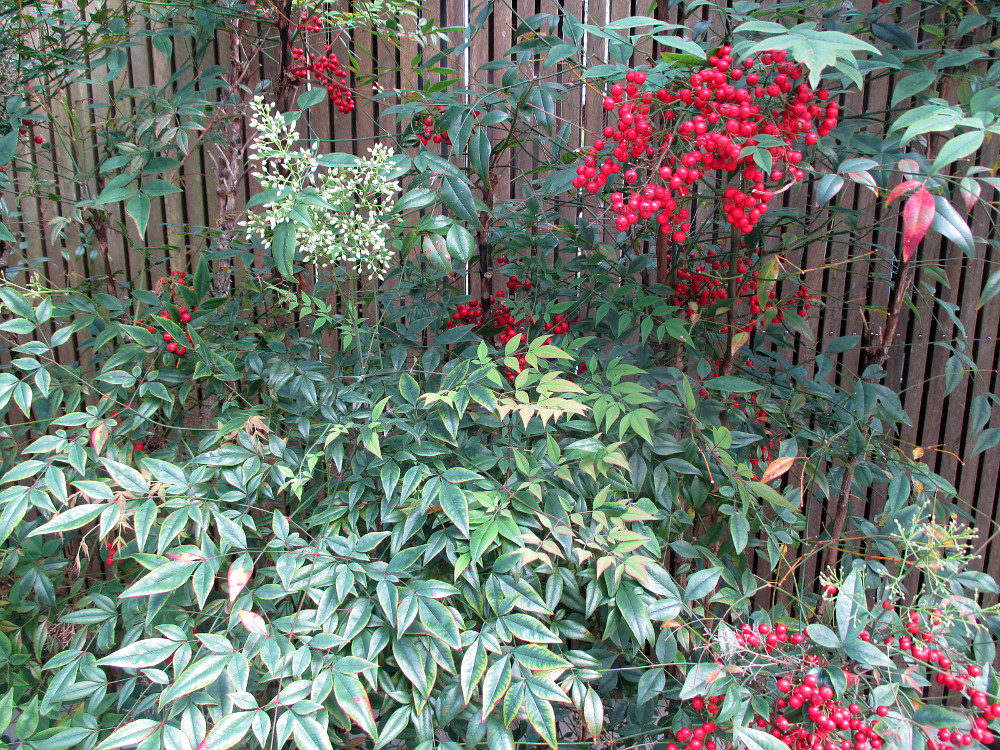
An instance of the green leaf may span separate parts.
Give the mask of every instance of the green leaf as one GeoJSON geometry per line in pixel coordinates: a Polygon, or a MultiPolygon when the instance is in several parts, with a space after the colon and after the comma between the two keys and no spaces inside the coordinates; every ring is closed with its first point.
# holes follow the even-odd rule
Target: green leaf
{"type": "Polygon", "coordinates": [[[34,321],[34,309],[24,296],[9,286],[0,286],[0,310],[8,309],[16,316],[34,321]]]}
{"type": "Polygon", "coordinates": [[[304,91],[297,98],[297,105],[298,109],[303,110],[308,109],[324,101],[327,93],[326,89],[322,87],[318,87],[304,91]]]}
{"type": "Polygon", "coordinates": [[[200,561],[170,561],[154,569],[118,596],[122,598],[148,596],[165,593],[177,589],[188,581],[200,561]]]}
{"type": "Polygon", "coordinates": [[[330,167],[353,167],[358,165],[359,157],[353,154],[345,152],[331,152],[318,157],[317,161],[321,166],[330,167]]]}
{"type": "Polygon", "coordinates": [[[944,728],[962,726],[967,722],[966,718],[959,714],[939,705],[925,705],[919,709],[913,714],[912,718],[915,723],[936,728],[944,728]]]}
{"type": "Polygon", "coordinates": [[[0,331],[21,335],[26,335],[32,333],[36,328],[36,324],[28,320],[20,318],[16,318],[0,323],[0,331]]]}
{"type": "Polygon", "coordinates": [[[402,706],[394,711],[384,722],[379,732],[379,741],[374,745],[373,750],[379,750],[384,747],[398,737],[402,732],[409,725],[411,716],[411,708],[408,706],[402,706]]]}
{"type": "Polygon", "coordinates": [[[108,506],[105,502],[98,504],[88,504],[76,506],[53,517],[46,523],[36,528],[29,533],[29,537],[50,533],[59,533],[79,528],[97,518],[108,506]]]}
{"type": "Polygon", "coordinates": [[[735,376],[721,376],[714,378],[708,379],[703,382],[703,386],[707,389],[735,393],[745,393],[758,391],[762,389],[763,385],[735,376]]]}
{"type": "Polygon", "coordinates": [[[740,742],[749,750],[789,750],[789,746],[785,743],[772,735],[766,732],[757,729],[746,727],[733,727],[734,737],[740,742]]]}
{"type": "Polygon", "coordinates": [[[153,666],[167,659],[182,643],[178,641],[173,641],[163,638],[149,638],[128,645],[97,661],[98,666],[109,666],[130,669],[139,669],[153,666]]]}
{"type": "Polygon", "coordinates": [[[300,750],[332,750],[332,745],[330,741],[326,726],[310,716],[295,716],[292,721],[292,730],[295,741],[300,750]]]}
{"type": "Polygon", "coordinates": [[[824,205],[830,201],[841,189],[845,183],[844,178],[837,174],[826,174],[817,181],[816,188],[816,200],[818,205],[824,205]]]}
{"type": "Polygon", "coordinates": [[[442,180],[440,195],[445,206],[457,216],[478,230],[480,225],[475,203],[470,187],[463,181],[450,176],[445,176],[442,180]]]}
{"type": "Polygon", "coordinates": [[[678,35],[666,35],[658,34],[652,36],[652,39],[662,45],[678,50],[683,54],[689,55],[694,57],[701,61],[706,60],[706,52],[695,42],[678,35]]]}
{"type": "Polygon", "coordinates": [[[499,701],[503,698],[511,683],[511,672],[510,657],[505,655],[488,668],[483,680],[483,692],[482,711],[484,716],[491,713],[499,701]]]}
{"type": "Polygon", "coordinates": [[[442,509],[446,515],[455,525],[464,537],[469,537],[469,506],[467,497],[464,491],[456,485],[449,482],[442,482],[440,488],[439,499],[442,509]]]}
{"type": "Polygon", "coordinates": [[[686,700],[706,693],[710,685],[720,678],[724,674],[722,666],[714,663],[699,663],[689,669],[679,695],[679,699],[686,700]]]}
{"type": "Polygon", "coordinates": [[[4,504],[2,513],[0,513],[0,544],[4,543],[16,527],[22,522],[24,517],[31,506],[26,490],[4,504]]]}
{"type": "Polygon", "coordinates": [[[477,637],[466,650],[463,656],[460,669],[460,684],[465,701],[470,702],[473,691],[485,673],[488,665],[488,655],[481,638],[477,637]]]}
{"type": "Polygon", "coordinates": [[[1000,428],[988,428],[981,433],[972,452],[971,456],[975,456],[1000,444],[1000,428]]]}
{"type": "Polygon", "coordinates": [[[86,740],[95,734],[95,730],[81,727],[68,727],[64,726],[45,730],[32,736],[31,743],[32,748],[39,750],[66,750],[83,746],[86,740]]]}
{"type": "Polygon", "coordinates": [[[910,33],[897,23],[884,21],[881,21],[872,23],[871,28],[872,32],[875,37],[892,45],[898,48],[910,50],[916,49],[916,44],[910,33]]]}
{"type": "Polygon", "coordinates": [[[102,463],[113,480],[124,489],[131,492],[144,495],[148,494],[150,490],[148,483],[141,473],[129,466],[106,458],[101,458],[102,463]]]}
{"type": "Polygon", "coordinates": [[[1000,270],[995,270],[989,277],[984,286],[982,293],[976,306],[976,310],[980,310],[983,306],[1000,292],[1000,270]]]}
{"type": "Polygon", "coordinates": [[[829,628],[824,625],[816,623],[811,623],[808,627],[808,635],[815,643],[828,648],[840,648],[842,643],[839,637],[829,628]]]}
{"type": "Polygon", "coordinates": [[[163,179],[156,179],[142,185],[142,192],[151,197],[160,197],[171,194],[182,192],[181,188],[163,179]]]}
{"type": "Polygon", "coordinates": [[[240,742],[250,729],[255,715],[257,711],[239,711],[224,716],[207,734],[204,739],[198,746],[198,750],[227,750],[240,742]]]}
{"type": "Polygon", "coordinates": [[[970,258],[975,257],[975,246],[972,233],[967,223],[960,215],[948,199],[944,196],[934,195],[935,214],[930,227],[954,243],[970,258]]]}
{"type": "Polygon", "coordinates": [[[945,396],[949,395],[960,385],[966,374],[966,369],[965,364],[960,356],[956,354],[949,357],[945,364],[945,396]]]}
{"type": "Polygon", "coordinates": [[[0,727],[9,727],[13,718],[13,711],[14,691],[10,688],[0,701],[0,727]]]}
{"type": "Polygon", "coordinates": [[[490,161],[492,154],[492,147],[487,130],[484,128],[480,128],[473,133],[470,139],[468,150],[470,164],[476,173],[484,183],[489,179],[489,173],[490,161]]]}
{"type": "Polygon", "coordinates": [[[71,484],[89,498],[110,501],[114,501],[114,493],[105,483],[92,480],[76,480],[71,484]]]}
{"type": "Polygon", "coordinates": [[[150,719],[138,719],[118,728],[94,749],[97,750],[116,750],[136,746],[153,734],[161,725],[150,719]]]}
{"type": "Polygon", "coordinates": [[[932,71],[927,70],[914,73],[897,82],[893,88],[891,100],[891,106],[895,107],[901,102],[922,91],[936,81],[937,75],[932,71]]]}
{"type": "Polygon", "coordinates": [[[161,693],[159,702],[161,706],[206,687],[216,681],[232,658],[232,654],[214,654],[190,663],[169,687],[161,693]]]}
{"type": "Polygon", "coordinates": [[[290,219],[277,224],[272,234],[271,247],[271,252],[276,268],[281,275],[287,278],[294,277],[293,268],[297,243],[297,227],[290,219]]]}
{"type": "Polygon", "coordinates": [[[358,679],[338,671],[334,673],[334,695],[339,707],[372,738],[377,740],[378,731],[376,726],[374,714],[367,694],[362,684],[358,679]]]}
{"type": "Polygon", "coordinates": [[[722,568],[713,567],[695,572],[689,579],[685,589],[684,598],[685,601],[691,601],[705,597],[713,591],[722,573],[722,568]]]}
{"type": "Polygon", "coordinates": [[[844,644],[844,649],[848,656],[855,660],[865,667],[886,667],[890,668],[895,666],[892,660],[881,650],[874,645],[858,638],[847,640],[844,644]]]}
{"type": "Polygon", "coordinates": [[[405,214],[425,208],[433,203],[437,197],[436,191],[428,188],[415,188],[405,193],[395,204],[394,209],[396,213],[405,214]]]}
{"type": "Polygon", "coordinates": [[[520,640],[532,643],[560,643],[562,640],[535,618],[523,613],[516,613],[500,618],[503,625],[509,629],[514,636],[520,640]]]}
{"type": "Polygon", "coordinates": [[[980,129],[966,132],[950,138],[940,149],[930,169],[934,172],[940,172],[945,166],[974,153],[980,148],[984,141],[985,131],[980,129]]]}
{"type": "Polygon", "coordinates": [[[9,132],[0,138],[0,166],[4,166],[12,160],[16,151],[19,134],[17,128],[12,128],[9,132]]]}
{"type": "Polygon", "coordinates": [[[536,695],[529,685],[528,689],[524,692],[522,707],[530,724],[550,747],[557,748],[558,740],[556,730],[555,713],[550,701],[536,695]]]}
{"type": "Polygon", "coordinates": [[[407,637],[394,641],[392,648],[393,656],[404,674],[423,696],[428,696],[431,688],[425,666],[425,662],[428,657],[425,650],[419,650],[414,644],[419,644],[421,649],[424,649],[420,641],[407,637]]]}
{"type": "Polygon", "coordinates": [[[475,247],[475,240],[472,234],[462,226],[458,224],[452,224],[446,236],[446,242],[447,248],[452,257],[457,259],[463,263],[468,263],[472,257],[475,247]]]}
{"type": "Polygon", "coordinates": [[[419,604],[419,618],[421,622],[432,636],[438,638],[454,650],[459,650],[461,646],[461,637],[459,629],[459,625],[451,611],[444,605],[432,599],[421,597],[419,604]]]}
{"type": "Polygon", "coordinates": [[[138,193],[129,200],[126,205],[126,213],[132,218],[141,238],[145,235],[150,215],[151,201],[149,197],[142,193],[138,193]]]}
{"type": "Polygon", "coordinates": [[[655,636],[648,611],[644,602],[635,592],[633,587],[628,585],[621,585],[615,595],[615,604],[627,626],[639,643],[653,643],[655,636]]]}
{"type": "Polygon", "coordinates": [[[130,199],[139,192],[136,188],[124,187],[118,187],[116,188],[107,188],[99,195],[95,199],[95,204],[102,205],[118,202],[130,199]]]}
{"type": "MultiPolygon", "coordinates": [[[[401,394],[406,401],[412,405],[416,405],[420,394],[420,388],[416,380],[408,373],[404,373],[400,376],[399,386],[401,394]]],[[[1000,272],[998,272],[998,278],[1000,278],[1000,272]]]]}
{"type": "Polygon", "coordinates": [[[518,664],[531,671],[544,671],[568,669],[571,665],[568,661],[541,645],[529,643],[518,646],[513,650],[513,655],[518,664]]]}

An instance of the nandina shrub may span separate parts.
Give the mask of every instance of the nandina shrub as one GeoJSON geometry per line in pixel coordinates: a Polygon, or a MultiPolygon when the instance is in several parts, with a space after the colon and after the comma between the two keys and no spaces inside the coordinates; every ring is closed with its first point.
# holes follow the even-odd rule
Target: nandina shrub
{"type": "MultiPolygon", "coordinates": [[[[954,488],[895,440],[908,418],[877,360],[863,354],[864,369],[832,377],[834,356],[860,344],[845,336],[802,362],[806,318],[827,300],[775,256],[775,192],[801,181],[844,135],[836,83],[823,84],[772,39],[728,43],[634,67],[614,47],[605,143],[579,153],[550,114],[563,86],[525,75],[509,59],[491,66],[505,74],[472,103],[468,93],[423,92],[394,109],[406,122],[402,156],[380,150],[376,168],[348,155],[296,151],[293,115],[273,115],[272,144],[251,150],[273,183],[253,201],[250,236],[229,237],[243,282],[221,292],[208,264],[234,255],[224,248],[145,291],[125,285],[116,296],[9,283],[0,289],[11,369],[0,372],[0,408],[12,424],[0,454],[4,678],[0,722],[35,750],[70,748],[393,747],[635,746],[647,742],[669,750],[949,748],[988,743],[1000,712],[993,646],[996,609],[976,599],[997,584],[972,568],[971,531],[954,488]],[[540,164],[524,196],[493,203],[497,177],[524,143],[540,139],[558,163],[540,164]],[[818,504],[844,510],[823,533],[810,532],[807,516],[818,504]],[[80,362],[61,364],[53,350],[76,335],[85,340],[80,362]],[[362,212],[365,232],[318,240],[362,212]],[[851,498],[869,495],[879,512],[850,516],[851,498]],[[587,200],[608,194],[609,217],[587,200]],[[353,193],[344,174],[367,176],[353,193]],[[305,272],[315,256],[329,265],[305,272]]],[[[355,102],[337,83],[349,77],[332,47],[286,47],[291,77],[278,85],[320,84],[343,111],[355,102]]],[[[511,56],[527,65],[553,45],[537,17],[525,22],[511,56]]],[[[849,42],[810,37],[847,82],[849,42]]],[[[930,178],[889,193],[922,210],[935,186],[930,178]]],[[[332,16],[295,7],[298,32],[319,33],[332,16]]],[[[270,101],[255,103],[258,127],[272,116],[270,101]]],[[[922,235],[907,224],[906,263],[922,235]]],[[[577,44],[580,23],[565,17],[566,34],[577,44]]]]}

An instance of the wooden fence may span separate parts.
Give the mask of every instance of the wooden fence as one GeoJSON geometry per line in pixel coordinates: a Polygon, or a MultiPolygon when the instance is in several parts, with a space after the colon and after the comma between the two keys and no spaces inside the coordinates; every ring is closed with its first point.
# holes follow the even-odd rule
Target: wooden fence
{"type": "MultiPolygon", "coordinates": [[[[993,538],[1000,516],[996,451],[972,456],[967,422],[974,396],[998,392],[997,339],[1000,334],[1000,302],[974,309],[985,282],[999,258],[997,230],[980,204],[967,217],[975,235],[991,242],[976,242],[977,256],[971,259],[932,232],[921,248],[917,284],[943,301],[935,304],[928,293],[912,297],[916,306],[897,335],[898,350],[888,362],[889,382],[903,387],[903,405],[914,421],[900,436],[901,444],[923,450],[923,460],[956,485],[981,530],[982,567],[1000,577],[1000,540],[993,538]],[[951,353],[941,345],[956,335],[956,319],[967,331],[967,351],[980,373],[945,396],[945,364],[951,353]],[[943,268],[944,278],[932,274],[936,264],[943,268]]],[[[866,188],[849,184],[835,202],[858,211],[865,221],[840,242],[810,244],[800,261],[810,287],[823,290],[826,304],[809,322],[819,348],[838,337],[862,332],[864,306],[886,307],[892,263],[899,235],[898,206],[889,208],[866,188]]],[[[196,148],[179,174],[183,191],[155,200],[146,236],[140,238],[122,210],[117,217],[129,236],[112,234],[110,252],[113,268],[140,288],[151,288],[172,268],[184,268],[206,245],[205,228],[219,224],[213,149],[196,148]]],[[[514,45],[521,22],[537,13],[568,14],[602,24],[640,14],[689,25],[714,21],[706,5],[693,18],[681,19],[676,2],[656,9],[636,0],[497,0],[488,26],[453,64],[468,86],[498,73],[476,73],[481,65],[514,45]]],[[[53,220],[70,212],[70,203],[85,197],[83,186],[60,180],[55,195],[22,201],[13,229],[26,232],[30,242],[26,258],[5,257],[9,274],[25,261],[57,286],[72,286],[105,273],[100,261],[82,247],[79,230],[70,223],[63,238],[52,237],[53,220]]],[[[373,102],[370,82],[357,91],[358,108],[347,116],[324,104],[309,110],[308,126],[314,137],[330,142],[330,150],[361,150],[401,129],[385,111],[391,102],[373,102]]],[[[413,57],[420,50],[415,40],[403,39],[398,48],[376,37],[358,35],[348,41],[357,61],[354,82],[413,57]]],[[[169,57],[144,37],[132,48],[126,72],[128,87],[165,87],[171,79],[180,51],[169,57]]],[[[604,125],[600,94],[570,78],[573,87],[553,114],[589,134],[604,125]]],[[[890,75],[841,100],[844,115],[885,112],[896,79],[890,75]]],[[[77,84],[50,105],[57,114],[75,110],[83,119],[102,116],[82,105],[107,99],[100,87],[77,84]]],[[[468,0],[438,0],[428,9],[441,27],[464,27],[481,6],[468,0]]],[[[32,158],[42,172],[67,173],[69,153],[55,140],[55,148],[37,149],[32,158]]],[[[815,181],[784,195],[785,204],[823,222],[815,196],[815,181]]],[[[498,200],[514,196],[520,175],[531,167],[533,156],[527,151],[518,157],[498,200]]],[[[259,64],[250,83],[275,76],[275,45],[268,45],[258,52],[259,64]]],[[[422,82],[393,71],[377,78],[382,89],[415,88],[422,82]]],[[[592,62],[601,62],[607,53],[606,40],[591,36],[584,43],[592,62]]],[[[825,508],[816,503],[809,518],[809,534],[817,534],[828,521],[825,508]]],[[[857,372],[858,351],[837,355],[837,372],[857,372]]],[[[229,41],[221,34],[217,46],[218,63],[229,64],[229,41]]],[[[256,190],[247,177],[243,179],[237,206],[256,190]]],[[[75,341],[66,345],[59,354],[69,361],[76,359],[75,341]]],[[[995,142],[977,163],[991,164],[998,153],[995,142]]],[[[95,158],[93,152],[72,155],[86,163],[95,158]]],[[[865,13],[872,0],[859,0],[858,9],[865,13]]],[[[859,498],[851,512],[861,512],[864,501],[859,498]]],[[[1000,417],[994,416],[990,426],[1000,427],[1000,417]]],[[[451,39],[458,42],[462,32],[453,31],[451,39]]],[[[990,39],[989,28],[980,37],[990,39]]]]}

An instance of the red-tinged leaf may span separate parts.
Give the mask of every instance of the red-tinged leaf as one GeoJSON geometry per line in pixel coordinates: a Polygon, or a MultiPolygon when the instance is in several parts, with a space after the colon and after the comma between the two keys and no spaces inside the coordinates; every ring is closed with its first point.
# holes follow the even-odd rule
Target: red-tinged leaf
{"type": "Polygon", "coordinates": [[[903,262],[909,261],[913,256],[917,247],[925,236],[934,219],[935,211],[935,204],[933,195],[925,188],[922,187],[907,199],[904,209],[903,248],[903,262]]]}
{"type": "Polygon", "coordinates": [[[971,212],[978,201],[981,193],[981,186],[976,180],[970,177],[965,177],[960,181],[959,193],[968,212],[971,212]]]}
{"type": "Polygon", "coordinates": [[[886,201],[887,206],[891,204],[894,200],[904,194],[909,192],[918,187],[922,187],[922,183],[916,180],[905,180],[892,189],[886,201]]]}
{"type": "Polygon", "coordinates": [[[180,552],[176,553],[166,553],[165,556],[169,559],[173,561],[187,562],[200,561],[204,560],[204,557],[188,552],[180,552]]]}
{"type": "Polygon", "coordinates": [[[760,481],[764,483],[768,483],[778,478],[787,473],[797,459],[797,457],[781,457],[774,460],[766,469],[760,481]]]}
{"type": "Polygon", "coordinates": [[[246,585],[250,578],[253,571],[252,560],[248,554],[243,554],[230,566],[227,577],[229,590],[228,592],[229,602],[234,603],[246,585]]]}
{"type": "Polygon", "coordinates": [[[583,714],[586,728],[588,732],[593,739],[597,739],[603,731],[604,717],[604,706],[599,696],[593,688],[588,686],[584,698],[583,714]]]}
{"type": "Polygon", "coordinates": [[[91,431],[90,440],[92,446],[96,453],[102,453],[109,436],[109,432],[107,427],[103,422],[91,431]]]}
{"type": "Polygon", "coordinates": [[[267,636],[267,626],[265,620],[260,614],[247,610],[238,610],[237,613],[242,624],[250,633],[267,636]]]}

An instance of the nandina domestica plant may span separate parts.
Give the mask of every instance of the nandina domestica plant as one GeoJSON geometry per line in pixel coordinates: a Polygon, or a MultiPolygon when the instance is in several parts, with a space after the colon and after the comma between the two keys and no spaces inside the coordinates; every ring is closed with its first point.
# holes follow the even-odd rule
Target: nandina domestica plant
{"type": "MultiPolygon", "coordinates": [[[[996,126],[992,69],[977,67],[990,17],[947,3],[918,3],[928,34],[911,37],[895,0],[864,10],[785,2],[782,17],[717,2],[699,5],[716,22],[701,29],[637,15],[596,24],[567,12],[514,16],[511,50],[492,50],[500,4],[468,8],[468,34],[459,42],[404,2],[141,6],[169,34],[146,30],[156,54],[189,64],[165,92],[125,114],[94,107],[101,143],[79,199],[51,225],[58,236],[89,216],[84,242],[110,269],[65,286],[32,248],[43,242],[31,203],[58,194],[15,117],[44,117],[77,155],[91,148],[77,119],[38,114],[47,98],[9,93],[0,145],[5,241],[15,251],[0,290],[0,417],[0,725],[27,750],[228,750],[232,748],[664,748],[668,750],[946,750],[989,745],[1000,726],[1000,688],[994,668],[998,587],[978,559],[988,512],[965,501],[953,470],[931,453],[932,417],[897,373],[923,367],[942,400],[967,386],[976,452],[997,444],[990,395],[960,317],[990,304],[1000,282],[958,276],[945,249],[976,255],[983,245],[950,199],[982,212],[995,182],[983,166],[961,170],[996,126]],[[207,157],[215,159],[217,223],[176,232],[175,217],[196,222],[207,157]],[[956,323],[933,331],[942,367],[908,338],[927,306],[956,323]],[[881,121],[856,103],[885,75],[902,77],[881,121]],[[961,311],[930,281],[974,295],[961,311]],[[152,202],[185,192],[184,211],[152,202]],[[876,195],[872,205],[846,192],[849,183],[876,195]],[[348,155],[335,135],[363,141],[348,155]],[[361,28],[383,35],[370,50],[361,28]],[[164,230],[162,263],[151,234],[164,230]],[[247,61],[264,57],[265,81],[247,61]],[[943,236],[940,269],[929,255],[943,236]]],[[[16,21],[56,42],[70,19],[81,38],[28,75],[35,91],[61,95],[60,64],[108,91],[142,52],[124,31],[146,20],[123,4],[86,18],[70,8],[16,21]],[[98,30],[107,56],[92,64],[82,40],[98,30]]]]}

